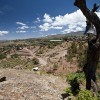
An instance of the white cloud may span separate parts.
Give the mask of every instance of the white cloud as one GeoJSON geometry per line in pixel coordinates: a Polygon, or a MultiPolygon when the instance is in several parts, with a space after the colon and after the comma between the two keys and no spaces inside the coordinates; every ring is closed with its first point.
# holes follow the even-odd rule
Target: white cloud
{"type": "Polygon", "coordinates": [[[83,31],[83,28],[81,27],[76,26],[75,28],[68,28],[62,31],[64,33],[68,33],[72,32],[83,31]]]}
{"type": "Polygon", "coordinates": [[[39,23],[41,21],[39,17],[38,16],[37,20],[39,23]]]}
{"type": "Polygon", "coordinates": [[[99,17],[100,19],[100,10],[97,12],[96,13],[99,17]]]}
{"type": "Polygon", "coordinates": [[[44,16],[44,17],[43,21],[47,23],[52,23],[53,22],[53,18],[51,17],[50,16],[50,15],[45,13],[44,16]]]}
{"type": "Polygon", "coordinates": [[[48,31],[50,26],[50,24],[48,23],[44,23],[44,24],[39,26],[39,27],[41,30],[42,31],[48,31]]]}
{"type": "Polygon", "coordinates": [[[24,26],[25,25],[27,25],[21,22],[16,22],[16,24],[24,26]]]}
{"type": "MultiPolygon", "coordinates": [[[[72,13],[63,15],[64,16],[60,15],[54,17],[50,17],[50,15],[48,14],[44,14],[43,24],[39,25],[40,30],[43,31],[47,31],[51,29],[60,29],[58,30],[62,29],[61,30],[63,29],[62,33],[63,32],[68,32],[68,33],[72,32],[83,31],[86,25],[86,21],[85,23],[86,19],[85,17],[80,10],[78,10],[72,13]]],[[[99,17],[100,17],[100,11],[98,12],[96,12],[99,17]]]]}
{"type": "Polygon", "coordinates": [[[18,29],[22,29],[22,30],[30,28],[27,26],[20,26],[22,27],[18,27],[18,29]]]}
{"type": "Polygon", "coordinates": [[[2,36],[9,33],[9,31],[0,31],[0,36],[2,36]]]}
{"type": "Polygon", "coordinates": [[[37,17],[36,21],[33,22],[35,23],[40,23],[41,21],[39,17],[37,17]]]}
{"type": "Polygon", "coordinates": [[[53,26],[48,23],[44,23],[44,24],[39,26],[39,27],[41,30],[42,31],[47,31],[51,29],[62,29],[64,27],[58,26],[53,26]]]}
{"type": "Polygon", "coordinates": [[[77,25],[75,24],[80,25],[85,21],[85,18],[80,10],[78,10],[74,12],[69,14],[65,14],[64,16],[58,15],[60,16],[55,17],[55,21],[53,23],[54,26],[59,25],[60,26],[61,25],[65,26],[63,25],[71,25],[69,24],[73,25],[77,25]]]}
{"type": "Polygon", "coordinates": [[[78,31],[82,31],[83,30],[82,27],[77,27],[75,31],[77,32],[78,31]]]}
{"type": "Polygon", "coordinates": [[[61,26],[51,26],[51,29],[63,29],[63,27],[61,26]]]}
{"type": "Polygon", "coordinates": [[[20,31],[16,31],[16,33],[25,33],[27,32],[22,30],[20,31]]]}
{"type": "Polygon", "coordinates": [[[30,27],[28,26],[24,23],[20,22],[17,22],[15,23],[22,26],[18,27],[18,29],[25,30],[23,29],[28,29],[30,27]]]}

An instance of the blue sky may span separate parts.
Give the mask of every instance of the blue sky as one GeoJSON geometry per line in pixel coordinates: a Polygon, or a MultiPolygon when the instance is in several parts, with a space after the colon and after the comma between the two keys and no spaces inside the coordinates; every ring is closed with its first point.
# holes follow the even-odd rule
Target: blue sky
{"type": "MultiPolygon", "coordinates": [[[[52,34],[63,34],[67,33],[80,31],[84,31],[85,25],[85,17],[84,17],[79,9],[73,5],[74,1],[75,0],[0,0],[0,40],[13,39],[29,38],[40,37],[52,34]]],[[[86,0],[87,2],[88,8],[89,6],[90,10],[95,2],[99,4],[100,4],[100,0],[86,0]]],[[[97,13],[99,17],[100,15],[100,7],[98,12],[97,13]]]]}

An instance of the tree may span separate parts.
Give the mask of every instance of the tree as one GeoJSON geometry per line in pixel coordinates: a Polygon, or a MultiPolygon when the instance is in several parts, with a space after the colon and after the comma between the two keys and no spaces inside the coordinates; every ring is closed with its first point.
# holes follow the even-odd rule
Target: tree
{"type": "Polygon", "coordinates": [[[89,22],[93,24],[96,30],[96,35],[94,36],[93,34],[92,36],[88,35],[88,47],[87,54],[86,63],[83,68],[84,74],[85,72],[86,82],[86,89],[90,90],[91,88],[91,81],[92,79],[95,83],[96,81],[96,71],[99,59],[100,51],[100,20],[96,13],[94,12],[100,7],[96,4],[95,3],[92,10],[89,10],[86,4],[86,0],[75,0],[74,5],[78,7],[82,12],[83,14],[89,22]]]}

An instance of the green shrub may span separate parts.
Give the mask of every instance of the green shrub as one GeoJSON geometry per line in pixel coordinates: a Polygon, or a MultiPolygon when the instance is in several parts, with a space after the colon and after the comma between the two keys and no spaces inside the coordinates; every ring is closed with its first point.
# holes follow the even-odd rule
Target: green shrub
{"type": "Polygon", "coordinates": [[[15,58],[17,59],[13,58],[10,58],[5,61],[3,61],[0,63],[0,67],[3,68],[12,68],[18,65],[22,65],[26,62],[25,61],[20,59],[21,58],[15,58]]]}
{"type": "Polygon", "coordinates": [[[74,55],[66,55],[67,61],[68,62],[72,62],[72,57],[73,59],[74,55]]]}
{"type": "Polygon", "coordinates": [[[39,64],[39,61],[35,56],[32,60],[33,64],[35,65],[39,64]]]}
{"type": "Polygon", "coordinates": [[[100,100],[95,96],[93,96],[93,93],[91,91],[87,90],[81,90],[78,95],[77,98],[77,100],[100,100]]]}
{"type": "Polygon", "coordinates": [[[71,94],[72,92],[73,95],[77,95],[80,90],[80,83],[84,83],[82,82],[86,79],[84,79],[85,77],[83,73],[75,73],[67,75],[67,81],[69,82],[70,86],[70,88],[68,88],[64,91],[67,91],[65,92],[71,94]]]}
{"type": "Polygon", "coordinates": [[[63,90],[65,91],[65,92],[71,96],[73,96],[71,88],[70,87],[63,90]]]}
{"type": "Polygon", "coordinates": [[[10,56],[12,57],[10,58],[18,58],[18,54],[14,54],[10,56]]]}
{"type": "Polygon", "coordinates": [[[39,50],[38,53],[39,54],[43,54],[43,50],[39,50]]]}
{"type": "Polygon", "coordinates": [[[77,44],[73,42],[69,48],[68,46],[67,53],[66,57],[68,62],[71,62],[73,57],[76,57],[77,51],[77,44]]]}
{"type": "Polygon", "coordinates": [[[87,51],[86,50],[82,50],[82,52],[78,54],[77,58],[78,64],[78,65],[81,69],[84,65],[86,61],[87,53],[87,51]]]}
{"type": "Polygon", "coordinates": [[[87,53],[87,49],[88,48],[84,47],[84,43],[82,42],[78,43],[72,42],[70,46],[68,47],[67,51],[67,55],[65,56],[68,62],[72,62],[73,59],[71,58],[75,57],[78,63],[78,67],[81,68],[83,67],[86,61],[87,53]]]}
{"type": "Polygon", "coordinates": [[[58,67],[58,64],[56,63],[54,63],[53,67],[55,71],[58,67]]]}
{"type": "Polygon", "coordinates": [[[79,83],[76,77],[75,78],[69,81],[70,87],[65,89],[64,91],[71,96],[75,96],[79,93],[80,87],[79,88],[79,83]]]}
{"type": "Polygon", "coordinates": [[[68,82],[69,81],[70,81],[76,78],[77,78],[78,82],[83,83],[84,79],[85,81],[85,77],[84,73],[70,73],[72,74],[68,74],[66,77],[68,82]]]}
{"type": "Polygon", "coordinates": [[[100,58],[99,61],[97,68],[100,70],[100,58]]]}
{"type": "Polygon", "coordinates": [[[77,44],[74,42],[73,42],[70,47],[71,49],[72,54],[76,54],[77,52],[77,44]]]}
{"type": "Polygon", "coordinates": [[[54,47],[61,44],[63,42],[58,42],[48,41],[47,44],[47,48],[53,49],[54,47]]]}
{"type": "Polygon", "coordinates": [[[6,58],[6,54],[0,54],[0,59],[2,59],[6,58]]]}
{"type": "Polygon", "coordinates": [[[80,42],[79,45],[78,49],[80,50],[78,51],[85,49],[83,47],[84,43],[82,42],[80,42]]]}
{"type": "Polygon", "coordinates": [[[80,90],[78,78],[76,76],[74,79],[70,80],[71,90],[73,94],[74,95],[78,94],[79,90],[80,90]]]}

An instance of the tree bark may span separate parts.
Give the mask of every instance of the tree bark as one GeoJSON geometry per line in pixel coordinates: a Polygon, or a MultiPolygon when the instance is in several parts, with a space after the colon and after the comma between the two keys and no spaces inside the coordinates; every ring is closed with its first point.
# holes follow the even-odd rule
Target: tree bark
{"type": "Polygon", "coordinates": [[[88,40],[88,44],[87,57],[85,66],[83,68],[84,74],[85,72],[86,80],[86,89],[90,90],[91,88],[91,81],[92,79],[95,83],[96,81],[96,74],[95,76],[96,72],[96,71],[99,59],[100,51],[100,47],[95,40],[97,38],[95,37],[96,38],[88,37],[89,39],[88,40]]]}
{"type": "Polygon", "coordinates": [[[86,2],[85,0],[75,0],[75,1],[74,5],[78,7],[82,12],[87,19],[95,26],[96,30],[96,36],[90,36],[89,34],[88,39],[88,44],[87,57],[85,66],[83,68],[84,74],[85,72],[86,80],[86,89],[90,90],[91,88],[91,81],[92,79],[95,83],[96,81],[96,71],[99,59],[100,51],[100,20],[98,16],[96,15],[97,14],[92,11],[94,10],[90,11],[87,7],[86,2]]]}

